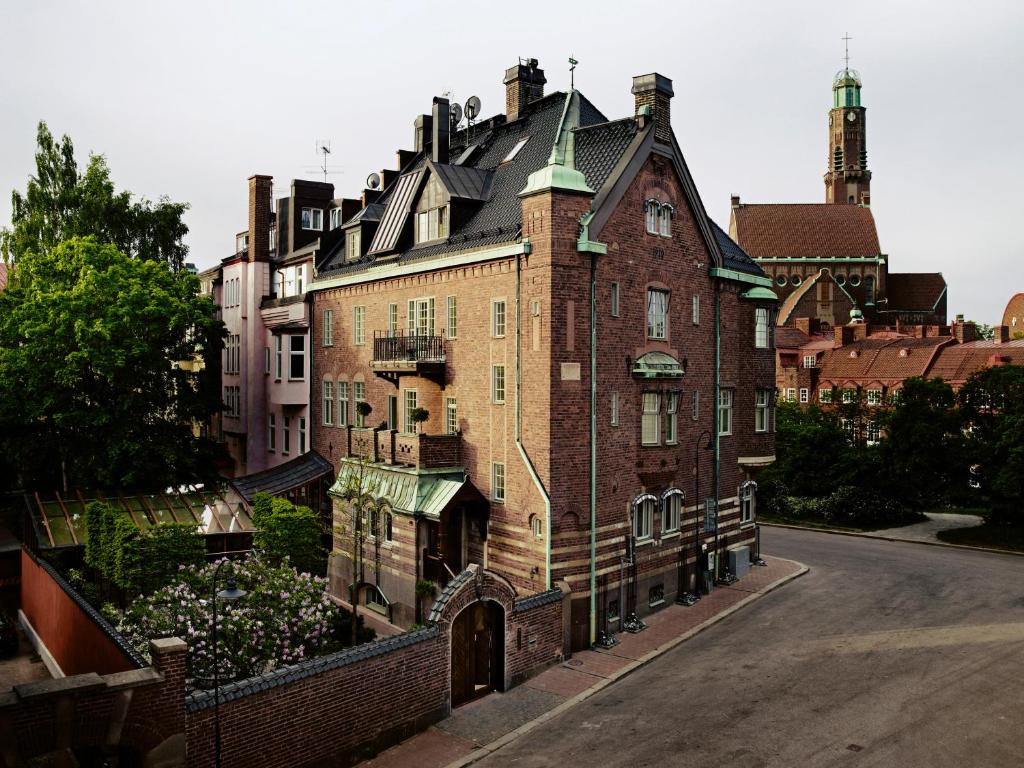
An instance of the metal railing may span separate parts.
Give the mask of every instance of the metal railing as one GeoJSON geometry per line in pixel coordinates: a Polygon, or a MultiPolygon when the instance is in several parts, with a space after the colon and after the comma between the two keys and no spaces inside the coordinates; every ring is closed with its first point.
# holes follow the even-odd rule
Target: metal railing
{"type": "Polygon", "coordinates": [[[443,335],[426,335],[395,333],[391,333],[384,331],[375,331],[373,341],[373,361],[410,361],[414,362],[425,361],[438,362],[445,360],[443,335]]]}

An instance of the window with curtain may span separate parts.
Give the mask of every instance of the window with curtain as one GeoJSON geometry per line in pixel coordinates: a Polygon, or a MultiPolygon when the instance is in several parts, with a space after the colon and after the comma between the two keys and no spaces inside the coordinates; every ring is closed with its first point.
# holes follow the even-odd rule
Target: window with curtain
{"type": "Polygon", "coordinates": [[[669,296],[667,291],[652,288],[647,290],[647,338],[663,340],[667,338],[667,311],[669,296]]]}

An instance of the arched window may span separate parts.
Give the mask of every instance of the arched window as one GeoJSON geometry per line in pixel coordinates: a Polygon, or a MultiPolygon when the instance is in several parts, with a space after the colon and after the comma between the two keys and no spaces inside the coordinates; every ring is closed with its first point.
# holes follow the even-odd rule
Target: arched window
{"type": "Polygon", "coordinates": [[[757,483],[753,481],[747,481],[741,484],[739,493],[740,501],[740,520],[741,524],[751,523],[754,518],[756,503],[756,495],[757,483]]]}
{"type": "Polygon", "coordinates": [[[652,535],[653,517],[659,501],[653,494],[643,494],[635,499],[632,506],[632,535],[638,541],[650,539],[652,535]]]}
{"type": "Polygon", "coordinates": [[[645,203],[645,220],[647,233],[652,234],[657,234],[658,230],[658,215],[660,207],[660,202],[654,199],[648,199],[645,203]]]}
{"type": "Polygon", "coordinates": [[[663,237],[671,237],[671,220],[674,213],[674,207],[668,203],[663,203],[660,208],[659,213],[659,234],[663,237]]]}
{"type": "Polygon", "coordinates": [[[674,213],[674,207],[671,203],[659,201],[653,197],[644,202],[645,218],[645,224],[647,233],[664,237],[671,237],[671,220],[674,213]]]}
{"type": "Polygon", "coordinates": [[[682,491],[674,488],[665,492],[662,497],[662,521],[661,530],[662,536],[679,531],[681,524],[684,496],[682,491]]]}

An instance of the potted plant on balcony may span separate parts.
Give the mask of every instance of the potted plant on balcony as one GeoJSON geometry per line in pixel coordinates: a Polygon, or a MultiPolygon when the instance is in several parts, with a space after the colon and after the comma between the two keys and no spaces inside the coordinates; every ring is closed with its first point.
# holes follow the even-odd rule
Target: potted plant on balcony
{"type": "MultiPolygon", "coordinates": [[[[427,409],[420,407],[415,407],[410,413],[410,417],[414,424],[418,425],[428,420],[430,414],[427,409]]],[[[416,431],[418,432],[419,428],[417,427],[416,431]]]]}
{"type": "Polygon", "coordinates": [[[366,419],[369,416],[373,409],[369,402],[361,400],[356,403],[355,408],[356,412],[359,417],[357,425],[359,427],[365,427],[366,419]]]}

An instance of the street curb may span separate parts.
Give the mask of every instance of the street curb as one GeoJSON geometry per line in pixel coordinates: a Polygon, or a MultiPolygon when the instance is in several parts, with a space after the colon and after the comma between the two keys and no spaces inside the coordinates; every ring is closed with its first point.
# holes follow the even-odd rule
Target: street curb
{"type": "Polygon", "coordinates": [[[759,522],[760,526],[822,533],[883,541],[907,543],[938,547],[957,549],[970,551],[1024,557],[1024,552],[956,544],[939,541],[926,541],[898,537],[884,536],[861,532],[787,524],[759,522]]]}
{"type": "Polygon", "coordinates": [[[655,659],[736,612],[750,603],[764,596],[787,583],[809,572],[809,567],[801,563],[783,558],[772,558],[778,561],[792,563],[800,567],[797,571],[779,578],[760,591],[752,593],[735,604],[630,663],[594,685],[501,737],[446,765],[445,768],[464,768],[488,756],[542,724],[554,718],[612,684],[645,666],[655,659]]]}

